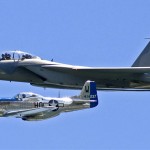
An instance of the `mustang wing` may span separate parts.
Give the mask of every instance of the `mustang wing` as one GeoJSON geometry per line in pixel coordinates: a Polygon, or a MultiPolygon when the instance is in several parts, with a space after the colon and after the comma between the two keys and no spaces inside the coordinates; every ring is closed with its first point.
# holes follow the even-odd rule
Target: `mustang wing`
{"type": "Polygon", "coordinates": [[[8,111],[4,112],[4,116],[12,116],[21,117],[32,116],[42,113],[46,111],[51,111],[57,109],[57,107],[53,106],[50,106],[46,107],[42,107],[36,108],[24,109],[8,111]]]}

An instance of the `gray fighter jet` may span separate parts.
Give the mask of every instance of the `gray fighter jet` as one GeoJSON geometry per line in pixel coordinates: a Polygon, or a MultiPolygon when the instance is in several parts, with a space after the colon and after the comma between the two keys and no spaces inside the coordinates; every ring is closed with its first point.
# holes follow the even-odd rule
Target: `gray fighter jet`
{"type": "Polygon", "coordinates": [[[52,61],[44,60],[39,57],[23,52],[19,51],[14,51],[2,53],[0,60],[0,80],[16,81],[23,82],[27,82],[31,84],[31,85],[43,87],[62,88],[71,89],[69,88],[77,89],[81,89],[83,84],[88,80],[92,80],[96,82],[98,90],[150,90],[150,43],[148,43],[144,50],[131,67],[106,68],[96,67],[92,67],[76,66],[59,63],[52,61]]]}
{"type": "Polygon", "coordinates": [[[23,92],[18,94],[12,98],[0,98],[0,117],[8,117],[12,116],[18,118],[22,118],[23,120],[30,121],[34,121],[46,119],[54,117],[58,115],[63,112],[68,112],[90,108],[96,107],[98,104],[98,98],[96,88],[96,83],[93,81],[87,81],[84,85],[81,92],[79,96],[68,97],[60,98],[44,97],[40,95],[30,92],[23,92]]]}

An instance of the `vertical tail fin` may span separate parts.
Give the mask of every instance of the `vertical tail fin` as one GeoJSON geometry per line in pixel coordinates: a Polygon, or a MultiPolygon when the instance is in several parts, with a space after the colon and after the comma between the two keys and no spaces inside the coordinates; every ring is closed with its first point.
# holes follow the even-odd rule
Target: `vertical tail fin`
{"type": "Polygon", "coordinates": [[[96,107],[98,104],[98,99],[96,87],[96,83],[93,81],[86,81],[83,87],[79,97],[81,98],[79,99],[86,100],[94,100],[90,102],[90,108],[96,107]]]}
{"type": "Polygon", "coordinates": [[[150,42],[149,42],[142,52],[133,64],[132,67],[150,67],[150,42]]]}

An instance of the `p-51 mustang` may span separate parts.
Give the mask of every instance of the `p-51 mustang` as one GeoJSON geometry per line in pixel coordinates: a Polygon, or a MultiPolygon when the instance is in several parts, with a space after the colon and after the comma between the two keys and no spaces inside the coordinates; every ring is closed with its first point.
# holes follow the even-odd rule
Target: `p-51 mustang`
{"type": "Polygon", "coordinates": [[[96,83],[93,81],[87,81],[84,85],[82,89],[81,94],[78,96],[59,98],[43,97],[43,96],[29,92],[24,92],[16,95],[15,97],[11,98],[1,98],[0,101],[0,116],[2,117],[6,117],[13,116],[18,118],[22,118],[23,120],[32,121],[41,120],[51,118],[56,116],[63,112],[69,112],[88,108],[92,108],[98,105],[98,98],[96,88],[96,83]]]}
{"type": "Polygon", "coordinates": [[[0,60],[0,80],[16,81],[23,82],[27,82],[32,85],[44,87],[61,88],[68,88],[81,89],[83,84],[88,80],[96,81],[98,90],[150,90],[150,41],[141,54],[134,63],[131,67],[106,68],[94,67],[90,67],[76,66],[59,63],[51,61],[43,60],[38,57],[24,52],[18,51],[14,51],[3,53],[0,60]]]}

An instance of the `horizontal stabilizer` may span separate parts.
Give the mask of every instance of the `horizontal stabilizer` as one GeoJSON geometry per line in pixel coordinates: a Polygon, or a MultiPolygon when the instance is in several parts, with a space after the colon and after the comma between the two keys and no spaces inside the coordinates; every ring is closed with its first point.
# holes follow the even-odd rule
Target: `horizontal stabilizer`
{"type": "Polygon", "coordinates": [[[77,104],[88,103],[92,103],[93,101],[93,103],[98,101],[96,100],[73,100],[73,102],[77,104]]]}

